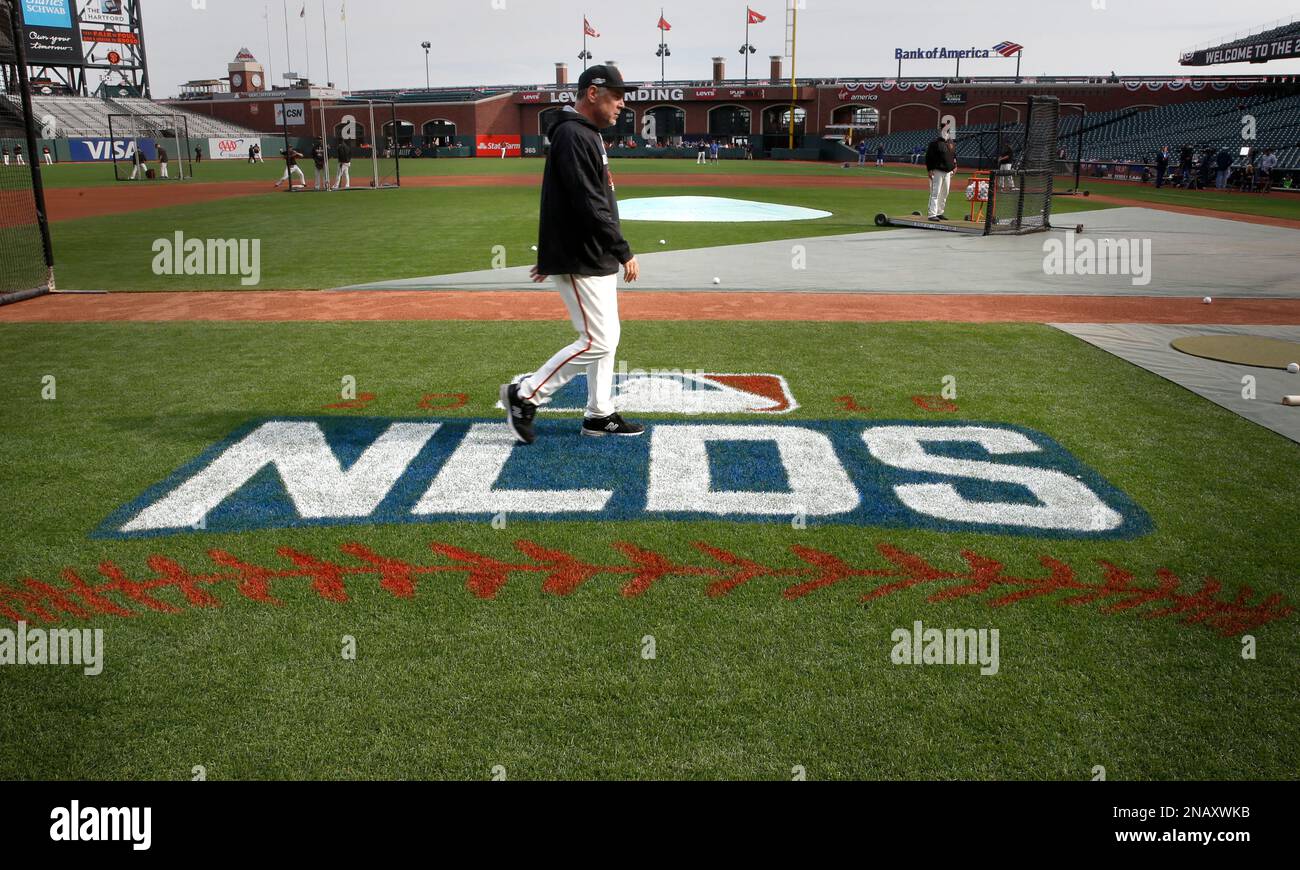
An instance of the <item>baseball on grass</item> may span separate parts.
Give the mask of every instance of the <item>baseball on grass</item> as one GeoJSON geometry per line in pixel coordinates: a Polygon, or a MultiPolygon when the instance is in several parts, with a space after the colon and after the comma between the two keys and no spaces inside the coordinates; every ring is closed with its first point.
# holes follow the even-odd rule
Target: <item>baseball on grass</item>
{"type": "Polygon", "coordinates": [[[1288,373],[1295,374],[1300,373],[1300,363],[1293,362],[1287,365],[1287,369],[1288,373]]]}
{"type": "Polygon", "coordinates": [[[661,239],[658,244],[665,245],[667,244],[666,240],[661,239]]]}
{"type": "Polygon", "coordinates": [[[535,252],[539,249],[538,248],[536,245],[531,246],[531,251],[535,252]]]}

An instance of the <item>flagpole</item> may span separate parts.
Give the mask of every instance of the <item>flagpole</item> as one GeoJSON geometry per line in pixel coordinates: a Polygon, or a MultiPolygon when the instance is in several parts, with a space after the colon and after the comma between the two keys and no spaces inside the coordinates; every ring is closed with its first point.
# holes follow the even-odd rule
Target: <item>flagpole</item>
{"type": "Polygon", "coordinates": [[[747,87],[748,84],[749,71],[748,73],[749,61],[750,31],[750,16],[749,7],[746,8],[745,46],[743,50],[745,65],[744,82],[747,87]]]}
{"type": "Polygon", "coordinates": [[[664,43],[665,45],[663,25],[664,19],[663,9],[661,6],[661,18],[659,24],[661,35],[660,55],[661,59],[661,85],[666,83],[666,54],[664,51],[664,43]]]}
{"type": "Polygon", "coordinates": [[[325,46],[325,55],[327,75],[326,76],[326,86],[332,86],[332,77],[330,69],[330,63],[327,20],[325,4],[325,0],[321,0],[322,17],[325,46]]]}
{"type": "Polygon", "coordinates": [[[348,22],[346,16],[346,0],[344,0],[341,8],[343,28],[345,39],[345,57],[348,93],[352,92],[352,86],[350,70],[350,53],[348,33],[348,22]]]}
{"type": "Polygon", "coordinates": [[[284,20],[286,44],[286,52],[288,68],[285,73],[293,72],[292,67],[293,67],[289,27],[287,12],[287,0],[282,0],[282,7],[284,16],[284,20]]]}
{"type": "Polygon", "coordinates": [[[1023,48],[1017,52],[1017,66],[1016,79],[1018,83],[1020,79],[1021,60],[1023,53],[1023,48]]]}
{"type": "Polygon", "coordinates": [[[266,73],[266,80],[268,89],[272,88],[274,83],[272,56],[272,43],[269,22],[269,3],[264,5],[264,18],[268,48],[267,54],[266,73]]]}
{"type": "Polygon", "coordinates": [[[588,19],[584,14],[583,27],[583,47],[582,58],[584,66],[584,73],[587,68],[588,63],[587,59],[588,19]]]}
{"type": "Polygon", "coordinates": [[[306,56],[306,79],[308,83],[308,88],[310,89],[311,68],[310,61],[310,46],[308,29],[305,20],[306,0],[304,0],[304,4],[303,11],[300,17],[304,22],[304,41],[306,56]]]}

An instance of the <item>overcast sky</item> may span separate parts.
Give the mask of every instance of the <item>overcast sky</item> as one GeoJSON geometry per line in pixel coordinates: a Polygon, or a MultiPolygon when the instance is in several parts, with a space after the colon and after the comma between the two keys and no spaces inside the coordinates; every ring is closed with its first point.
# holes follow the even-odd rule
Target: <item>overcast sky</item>
{"type": "MultiPolygon", "coordinates": [[[[1274,0],[909,0],[806,0],[797,27],[799,77],[894,76],[894,48],[986,48],[1007,39],[1025,45],[1023,75],[1079,75],[1115,72],[1121,75],[1198,73],[1275,74],[1300,72],[1300,60],[1186,69],[1176,63],[1182,50],[1300,14],[1300,9],[1274,0]]],[[[430,74],[433,85],[524,84],[552,82],[555,62],[566,61],[579,70],[583,11],[603,36],[588,43],[596,61],[617,60],[629,81],[657,80],[659,2],[632,0],[604,3],[555,0],[347,0],[352,88],[417,87],[425,82],[423,40],[431,40],[430,74]]],[[[287,68],[284,7],[288,7],[290,47],[296,72],[307,73],[306,42],[310,41],[311,77],[319,83],[326,79],[322,4],[328,20],[331,76],[342,88],[347,86],[341,0],[306,0],[307,18],[298,18],[305,0],[143,0],[143,14],[155,97],[172,96],[186,80],[220,77],[241,46],[247,46],[279,79],[287,68]],[[265,15],[270,12],[269,57],[265,15]]],[[[727,57],[729,78],[743,74],[739,48],[744,40],[745,0],[668,0],[663,11],[670,25],[668,79],[708,79],[713,55],[727,57]]],[[[752,0],[753,7],[769,19],[752,27],[751,75],[765,76],[769,55],[784,53],[784,0],[752,0]]],[[[963,61],[963,75],[1014,74],[1015,59],[963,61]]],[[[913,61],[904,63],[904,75],[951,75],[952,61],[913,61]]]]}

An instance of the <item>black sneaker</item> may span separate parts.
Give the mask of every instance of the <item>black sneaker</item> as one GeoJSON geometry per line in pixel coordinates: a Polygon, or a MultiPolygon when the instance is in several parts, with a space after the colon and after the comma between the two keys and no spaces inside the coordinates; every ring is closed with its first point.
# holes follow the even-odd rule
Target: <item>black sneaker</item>
{"type": "Polygon", "coordinates": [[[598,437],[607,435],[626,436],[639,436],[645,432],[645,427],[640,424],[627,422],[617,413],[607,417],[599,418],[585,418],[582,425],[582,434],[586,436],[598,437]]]}
{"type": "Polygon", "coordinates": [[[941,214],[936,217],[940,221],[947,221],[949,220],[946,214],[941,214]]]}
{"type": "Polygon", "coordinates": [[[534,420],[536,414],[537,406],[524,400],[519,397],[517,384],[502,384],[499,394],[501,403],[506,411],[507,423],[512,433],[519,442],[525,444],[531,444],[535,441],[534,420]]]}

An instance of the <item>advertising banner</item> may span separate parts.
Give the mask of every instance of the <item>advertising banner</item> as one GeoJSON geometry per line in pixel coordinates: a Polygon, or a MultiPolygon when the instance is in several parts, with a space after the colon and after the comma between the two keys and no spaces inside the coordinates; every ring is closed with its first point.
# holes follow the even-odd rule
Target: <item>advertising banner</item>
{"type": "Polygon", "coordinates": [[[1206,66],[1219,64],[1248,62],[1257,63],[1300,57],[1300,40],[1293,37],[1285,37],[1278,39],[1243,40],[1239,44],[1183,53],[1180,59],[1180,64],[1186,66],[1206,66]]]}
{"type": "Polygon", "coordinates": [[[306,126],[306,114],[305,103],[277,103],[275,107],[275,124],[280,127],[287,126],[306,126]]]}
{"type": "Polygon", "coordinates": [[[477,157],[484,158],[502,158],[503,149],[507,158],[516,158],[522,156],[522,143],[520,135],[477,135],[475,144],[477,157]]]}
{"type": "Polygon", "coordinates": [[[208,138],[210,159],[221,160],[241,159],[246,161],[251,146],[260,143],[260,137],[251,137],[245,138],[208,138]]]}
{"type": "Polygon", "coordinates": [[[21,9],[23,13],[27,58],[30,63],[66,66],[80,66],[84,64],[80,34],[72,13],[72,0],[21,0],[21,9]]]}
{"type": "Polygon", "coordinates": [[[128,17],[124,8],[124,0],[80,0],[79,5],[80,9],[78,17],[81,22],[89,24],[111,24],[124,26],[128,24],[128,17]]]}
{"type": "Polygon", "coordinates": [[[75,138],[69,140],[70,159],[74,162],[110,162],[115,159],[119,161],[130,161],[135,154],[137,146],[147,159],[152,161],[157,159],[157,144],[151,139],[142,139],[97,137],[95,138],[75,138]]]}

